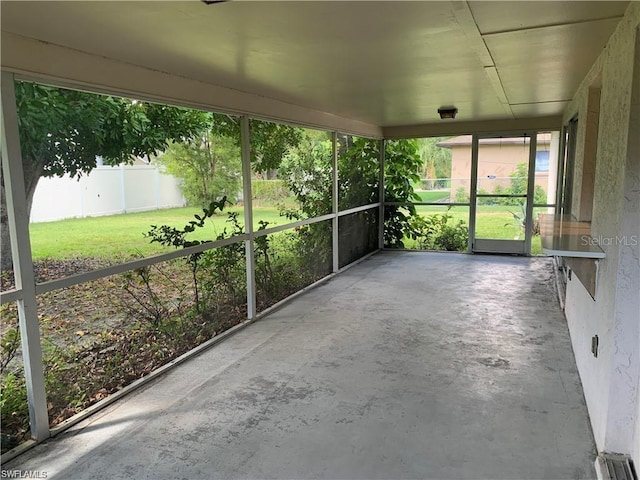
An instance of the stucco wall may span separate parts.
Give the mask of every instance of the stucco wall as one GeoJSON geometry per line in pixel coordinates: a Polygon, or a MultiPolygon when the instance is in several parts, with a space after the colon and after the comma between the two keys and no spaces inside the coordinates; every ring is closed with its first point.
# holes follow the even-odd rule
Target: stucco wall
{"type": "MultiPolygon", "coordinates": [[[[631,388],[635,375],[635,390],[636,394],[635,417],[630,420],[635,420],[633,455],[636,460],[636,465],[640,467],[640,246],[621,247],[620,266],[618,275],[620,308],[616,313],[617,317],[631,316],[635,314],[637,319],[635,337],[631,331],[627,336],[627,347],[621,353],[629,356],[629,368],[624,371],[631,388]]],[[[636,42],[631,110],[629,142],[625,180],[622,224],[624,235],[640,235],[640,28],[636,34],[636,42]]]]}
{"type": "Polygon", "coordinates": [[[638,245],[634,243],[633,233],[638,233],[638,208],[635,204],[638,190],[638,152],[628,146],[638,137],[637,122],[634,127],[631,122],[636,30],[640,22],[640,3],[632,2],[619,25],[565,112],[565,124],[577,113],[579,118],[573,205],[579,205],[584,150],[589,87],[601,77],[602,81],[591,236],[600,240],[607,257],[600,262],[595,302],[589,295],[576,277],[568,282],[566,294],[566,313],[577,363],[581,377],[598,450],[633,454],[636,463],[640,464],[637,445],[638,401],[638,346],[640,315],[638,311],[639,284],[638,245]],[[601,343],[597,359],[591,354],[591,337],[597,334],[601,343]]]}
{"type": "MultiPolygon", "coordinates": [[[[478,171],[478,189],[483,189],[493,194],[496,185],[505,188],[511,186],[510,176],[516,169],[517,165],[521,163],[528,163],[529,145],[481,145],[479,154],[478,171]],[[488,178],[493,175],[497,178],[488,178]]],[[[453,199],[458,188],[462,187],[468,195],[470,191],[471,151],[471,145],[452,146],[451,195],[453,199]]],[[[535,184],[541,186],[546,193],[548,187],[549,172],[535,172],[535,184]]],[[[556,168],[552,165],[550,169],[556,168]]],[[[548,144],[543,146],[548,148],[548,144]]]]}

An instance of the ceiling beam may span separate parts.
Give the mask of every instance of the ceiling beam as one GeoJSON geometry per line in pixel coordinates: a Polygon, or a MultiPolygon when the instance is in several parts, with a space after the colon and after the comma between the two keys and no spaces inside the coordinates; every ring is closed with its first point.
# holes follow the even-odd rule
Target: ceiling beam
{"type": "Polygon", "coordinates": [[[491,31],[487,31],[481,34],[483,37],[502,34],[513,33],[518,33],[526,31],[533,31],[541,29],[553,28],[558,26],[575,25],[583,24],[603,20],[622,20],[623,15],[615,15],[613,16],[608,16],[596,18],[591,18],[587,20],[571,21],[567,21],[559,23],[552,23],[530,27],[515,28],[509,29],[491,31]]]}
{"type": "Polygon", "coordinates": [[[396,126],[383,128],[383,137],[390,139],[417,138],[437,136],[449,136],[479,133],[504,133],[552,130],[560,130],[562,125],[562,116],[553,116],[551,117],[540,117],[516,119],[508,119],[460,122],[447,120],[437,123],[418,125],[396,126]]]}
{"type": "Polygon", "coordinates": [[[259,95],[200,81],[158,70],[151,69],[114,59],[96,55],[2,31],[2,55],[0,59],[2,69],[16,73],[20,78],[60,86],[181,106],[241,115],[245,114],[255,118],[287,123],[374,138],[381,138],[381,128],[375,125],[259,95]]]}

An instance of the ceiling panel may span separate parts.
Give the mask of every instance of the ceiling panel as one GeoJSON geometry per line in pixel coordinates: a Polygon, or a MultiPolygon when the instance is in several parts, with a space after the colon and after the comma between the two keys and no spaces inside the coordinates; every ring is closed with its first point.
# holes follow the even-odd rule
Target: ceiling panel
{"type": "Polygon", "coordinates": [[[483,34],[539,27],[543,26],[582,22],[615,17],[622,17],[629,4],[629,1],[589,1],[585,2],[567,1],[524,1],[507,6],[504,1],[470,1],[469,5],[479,30],[483,34]]]}
{"type": "Polygon", "coordinates": [[[557,115],[561,112],[568,106],[569,102],[550,102],[527,104],[521,104],[511,105],[510,107],[513,113],[516,118],[538,117],[553,116],[557,115]]]}
{"type": "Polygon", "coordinates": [[[549,102],[570,100],[584,77],[599,55],[618,22],[616,19],[596,21],[484,36],[485,42],[491,53],[510,104],[549,102]]]}
{"type": "MultiPolygon", "coordinates": [[[[381,126],[421,124],[437,121],[436,108],[446,105],[458,106],[460,120],[476,121],[512,117],[499,101],[499,93],[485,71],[485,59],[478,56],[478,34],[470,36],[469,25],[459,21],[460,2],[339,1],[233,2],[207,6],[198,1],[166,2],[51,1],[43,2],[4,1],[0,2],[2,30],[107,58],[330,113],[381,126]]],[[[584,19],[621,14],[622,2],[468,2],[482,33],[558,22],[569,22],[573,25],[484,36],[510,103],[562,102],[570,98],[615,27],[617,20],[576,24],[584,19]]],[[[513,114],[530,116],[541,110],[560,114],[561,103],[538,107],[516,107],[513,114]]]]}

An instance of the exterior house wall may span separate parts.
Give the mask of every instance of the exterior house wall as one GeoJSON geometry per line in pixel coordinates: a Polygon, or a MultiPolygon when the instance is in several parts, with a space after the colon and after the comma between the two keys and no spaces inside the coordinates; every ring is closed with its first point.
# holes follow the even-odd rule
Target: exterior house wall
{"type": "MultiPolygon", "coordinates": [[[[622,354],[629,352],[629,368],[635,360],[635,383],[636,401],[635,416],[629,420],[635,421],[634,436],[634,446],[631,453],[636,462],[636,466],[640,466],[640,371],[640,305],[640,252],[637,246],[630,245],[621,247],[620,260],[620,267],[618,271],[618,282],[624,288],[619,288],[617,317],[621,318],[637,316],[635,338],[631,329],[625,339],[627,343],[622,354]],[[633,356],[635,344],[635,359],[633,356]]],[[[640,27],[636,32],[636,39],[631,108],[629,140],[625,180],[622,224],[624,236],[640,235],[640,27]]],[[[628,371],[630,381],[633,381],[633,371],[628,371]]]]}
{"type": "Polygon", "coordinates": [[[177,181],[175,177],[161,173],[157,167],[152,165],[132,165],[118,167],[98,166],[89,174],[76,179],[66,175],[62,177],[44,178],[40,179],[34,197],[31,211],[30,222],[54,221],[63,219],[136,212],[161,208],[180,207],[186,205],[177,181]]]}
{"type": "MultiPolygon", "coordinates": [[[[511,186],[509,175],[516,170],[516,166],[521,163],[528,163],[529,145],[520,145],[482,145],[479,158],[478,173],[478,189],[485,189],[491,194],[498,185],[504,188],[511,186]],[[489,176],[495,176],[495,179],[490,179],[489,176]]],[[[451,189],[451,198],[455,198],[456,192],[461,186],[468,195],[470,189],[471,153],[471,145],[453,145],[452,150],[451,189]]],[[[547,192],[549,172],[536,172],[535,184],[543,188],[547,192]]]]}
{"type": "Polygon", "coordinates": [[[596,443],[599,450],[631,454],[636,464],[640,464],[638,432],[638,383],[640,376],[640,325],[640,266],[638,240],[640,221],[638,198],[640,169],[637,143],[639,138],[637,96],[632,109],[632,85],[640,80],[637,66],[634,80],[634,59],[637,64],[636,44],[637,29],[640,22],[640,2],[631,2],[624,17],[565,112],[564,123],[578,114],[578,128],[573,198],[574,215],[580,203],[587,128],[589,89],[601,78],[602,82],[594,183],[591,236],[599,242],[606,255],[599,265],[596,296],[594,301],[575,276],[567,284],[565,310],[577,364],[580,374],[596,443]],[[591,352],[591,339],[595,334],[599,337],[599,350],[597,358],[591,352]]]}

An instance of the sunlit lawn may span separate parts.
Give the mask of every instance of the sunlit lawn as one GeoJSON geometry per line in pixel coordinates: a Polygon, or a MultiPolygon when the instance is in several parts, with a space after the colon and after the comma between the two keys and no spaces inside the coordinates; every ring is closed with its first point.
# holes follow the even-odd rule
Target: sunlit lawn
{"type": "MultiPolygon", "coordinates": [[[[144,234],[149,231],[152,225],[167,225],[178,228],[184,227],[189,221],[194,219],[194,214],[203,214],[199,208],[186,207],[107,216],[71,219],[41,223],[32,223],[30,227],[32,254],[34,259],[49,258],[63,259],[76,257],[109,258],[128,258],[142,255],[146,256],[172,250],[155,243],[151,244],[144,234]]],[[[195,232],[188,238],[202,240],[214,240],[226,228],[229,233],[232,228],[228,221],[228,212],[239,212],[239,222],[244,225],[243,211],[241,207],[232,207],[207,219],[204,228],[195,232]]],[[[261,220],[267,221],[272,225],[290,223],[287,219],[280,216],[276,207],[254,208],[254,224],[261,220]]]]}
{"type": "Polygon", "coordinates": [[[422,202],[435,202],[448,201],[450,196],[450,190],[432,190],[430,191],[416,191],[415,193],[420,197],[422,202]]]}
{"type": "MultiPolygon", "coordinates": [[[[476,229],[476,234],[477,238],[499,239],[524,239],[524,232],[514,214],[519,215],[521,214],[519,206],[479,205],[478,210],[476,229]]],[[[425,216],[436,213],[440,214],[447,213],[453,217],[449,222],[457,223],[461,219],[468,225],[469,219],[469,207],[453,206],[449,210],[447,206],[422,206],[416,207],[419,214],[425,216]]],[[[535,255],[542,254],[540,235],[532,237],[532,246],[531,253],[535,255]]],[[[546,213],[546,209],[535,209],[533,217],[537,217],[538,213],[546,213]]]]}
{"type": "MultiPolygon", "coordinates": [[[[60,259],[80,257],[87,258],[124,259],[136,256],[147,256],[172,250],[149,241],[144,235],[154,225],[168,225],[179,228],[183,227],[197,213],[202,212],[196,207],[187,207],[108,216],[73,219],[42,223],[34,223],[30,225],[33,259],[51,258],[60,259]]],[[[481,238],[498,238],[513,239],[518,232],[518,222],[513,219],[512,212],[516,212],[516,207],[494,206],[479,206],[478,233],[481,238]]],[[[214,240],[226,228],[229,233],[232,227],[227,221],[229,212],[238,212],[240,224],[244,224],[242,207],[232,207],[207,220],[205,228],[192,234],[190,238],[201,240],[214,240]]],[[[288,219],[280,216],[278,207],[254,207],[253,217],[255,226],[260,219],[269,222],[270,226],[291,223],[288,219]]],[[[451,207],[448,212],[453,217],[452,221],[463,220],[468,223],[468,207],[451,207]]],[[[447,212],[447,206],[426,206],[416,208],[421,215],[447,212]]],[[[535,235],[532,244],[532,253],[541,254],[540,237],[535,235]]]]}

